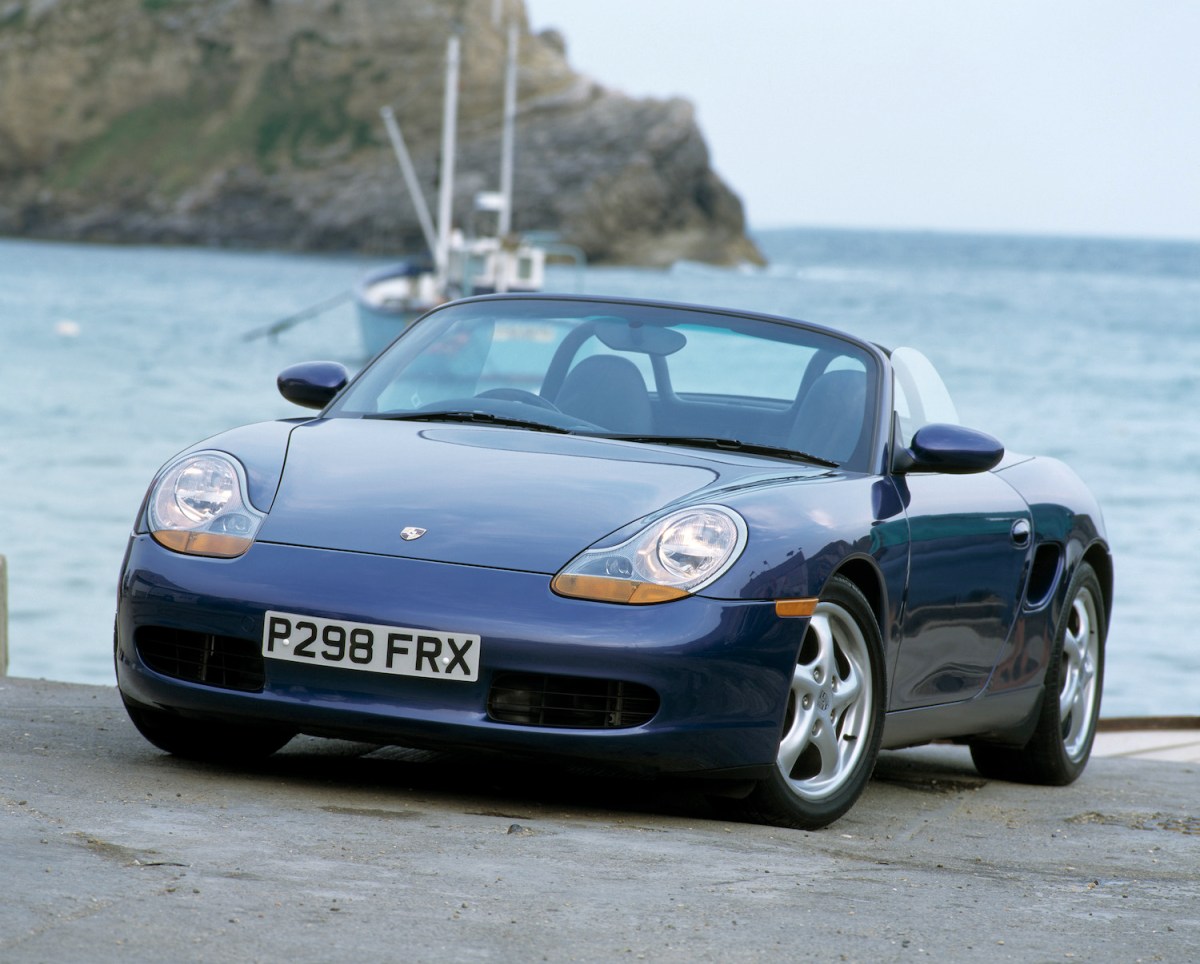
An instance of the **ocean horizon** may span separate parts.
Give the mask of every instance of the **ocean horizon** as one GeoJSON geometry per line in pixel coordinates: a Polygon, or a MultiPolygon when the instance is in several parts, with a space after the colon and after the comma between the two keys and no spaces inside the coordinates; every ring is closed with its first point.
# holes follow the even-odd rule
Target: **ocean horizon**
{"type": "MultiPolygon", "coordinates": [[[[1200,620],[1191,503],[1200,486],[1200,436],[1192,422],[1200,396],[1200,241],[827,228],[772,228],[752,232],[770,264],[726,269],[686,262],[667,270],[609,267],[551,268],[548,289],[715,304],[804,318],[897,347],[908,343],[930,355],[946,379],[964,422],[994,435],[1013,451],[1061,457],[1091,486],[1104,508],[1116,566],[1116,592],[1102,713],[1106,716],[1194,715],[1200,712],[1200,656],[1187,631],[1200,620]]],[[[0,421],[5,426],[0,458],[7,498],[0,512],[0,551],[8,560],[10,675],[111,685],[111,632],[117,576],[134,514],[155,469],[180,449],[230,426],[300,414],[275,392],[275,374],[293,362],[327,357],[357,368],[362,360],[353,308],[348,300],[272,338],[246,336],[351,289],[360,274],[389,260],[359,256],[85,244],[0,238],[0,421]]]]}

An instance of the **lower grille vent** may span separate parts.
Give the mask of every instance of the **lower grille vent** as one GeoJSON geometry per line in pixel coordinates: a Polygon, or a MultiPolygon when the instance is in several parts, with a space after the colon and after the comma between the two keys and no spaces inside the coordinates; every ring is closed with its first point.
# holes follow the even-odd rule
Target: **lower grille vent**
{"type": "Polygon", "coordinates": [[[488,712],[490,718],[499,722],[530,726],[589,729],[611,729],[637,727],[647,722],[658,712],[660,702],[657,693],[647,686],[624,681],[537,674],[502,673],[496,676],[489,695],[488,712]]]}
{"type": "Polygon", "coordinates": [[[265,684],[264,664],[258,642],[232,637],[205,634],[177,629],[150,626],[139,628],[135,639],[139,657],[155,672],[177,679],[227,689],[249,692],[261,692],[265,684]]]}

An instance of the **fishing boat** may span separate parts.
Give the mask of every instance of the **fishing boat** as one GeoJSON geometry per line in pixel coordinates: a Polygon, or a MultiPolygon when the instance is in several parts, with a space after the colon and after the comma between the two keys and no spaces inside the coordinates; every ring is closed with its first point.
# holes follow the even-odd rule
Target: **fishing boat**
{"type": "Polygon", "coordinates": [[[366,355],[372,357],[388,344],[416,318],[445,300],[437,286],[436,276],[429,263],[417,261],[402,261],[367,273],[359,280],[354,293],[361,337],[366,355]]]}
{"type": "Polygon", "coordinates": [[[453,195],[459,55],[459,38],[451,35],[447,48],[438,220],[436,231],[401,131],[390,107],[380,109],[383,121],[410,194],[432,258],[409,259],[371,271],[356,286],[355,299],[363,345],[368,357],[374,356],[426,311],[449,300],[474,294],[539,291],[544,287],[546,247],[511,233],[512,167],[516,104],[517,28],[509,29],[499,192],[478,192],[474,206],[476,214],[495,213],[495,234],[467,237],[450,223],[453,195]]]}
{"type": "Polygon", "coordinates": [[[544,288],[546,249],[522,239],[510,241],[496,237],[465,238],[456,231],[451,241],[446,282],[440,285],[435,268],[427,262],[411,260],[398,262],[369,272],[360,279],[355,291],[355,300],[364,350],[373,357],[422,314],[452,298],[501,292],[534,292],[544,288]]]}

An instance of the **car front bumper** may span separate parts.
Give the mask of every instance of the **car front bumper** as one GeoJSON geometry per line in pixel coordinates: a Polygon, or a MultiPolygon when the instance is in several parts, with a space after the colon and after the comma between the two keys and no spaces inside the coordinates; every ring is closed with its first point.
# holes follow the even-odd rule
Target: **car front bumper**
{"type": "Polygon", "coordinates": [[[466,748],[521,755],[544,755],[616,765],[645,772],[747,775],[773,765],[797,653],[809,621],[803,618],[779,618],[771,601],[721,600],[698,596],[658,605],[626,606],[557,597],[547,575],[260,543],[238,559],[224,560],[185,556],[163,549],[147,535],[133,536],[121,578],[115,651],[118,685],[127,701],[201,720],[285,726],[310,734],[423,747],[466,748]],[[261,659],[264,613],[271,609],[321,618],[476,634],[481,637],[479,677],[471,682],[421,678],[261,659]],[[504,674],[637,684],[658,694],[657,712],[640,725],[590,728],[503,722],[489,715],[489,693],[504,674]],[[143,641],[165,633],[232,641],[260,674],[258,682],[232,689],[221,677],[200,682],[194,669],[182,673],[144,656],[143,641]]]}

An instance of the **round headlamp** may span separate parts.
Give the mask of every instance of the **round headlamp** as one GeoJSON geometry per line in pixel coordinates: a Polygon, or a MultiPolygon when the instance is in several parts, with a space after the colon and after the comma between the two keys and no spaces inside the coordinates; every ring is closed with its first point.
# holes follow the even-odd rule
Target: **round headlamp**
{"type": "Polygon", "coordinates": [[[169,464],[160,474],[152,488],[148,504],[148,524],[153,539],[169,549],[190,554],[221,557],[235,557],[245,552],[252,543],[264,516],[250,505],[245,495],[247,487],[243,469],[238,461],[223,453],[206,451],[186,455],[169,464]]]}
{"type": "Polygon", "coordinates": [[[555,576],[551,588],[560,595],[619,603],[642,604],[670,601],[695,593],[715,581],[735,562],[746,544],[746,524],[739,514],[724,506],[702,505],[675,511],[655,521],[628,540],[611,547],[589,549],[577,556],[555,576]]]}

